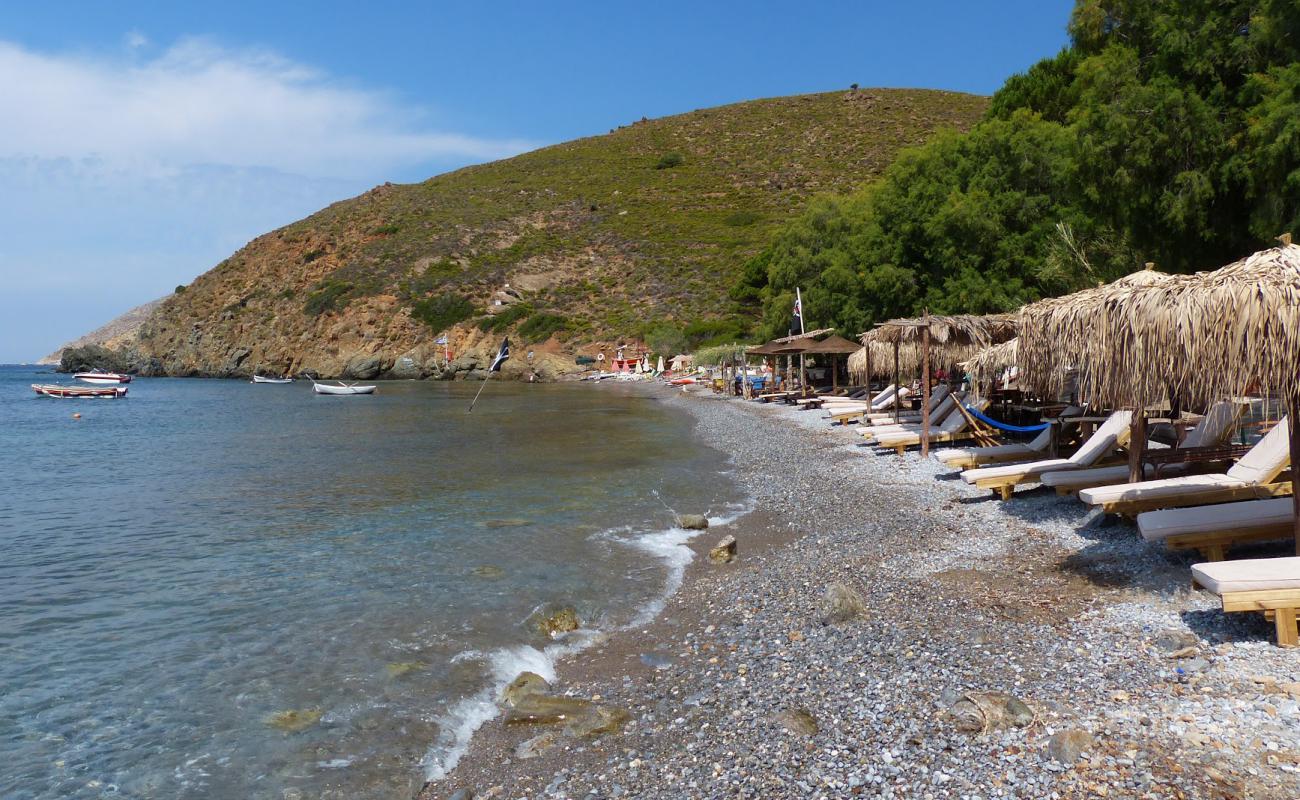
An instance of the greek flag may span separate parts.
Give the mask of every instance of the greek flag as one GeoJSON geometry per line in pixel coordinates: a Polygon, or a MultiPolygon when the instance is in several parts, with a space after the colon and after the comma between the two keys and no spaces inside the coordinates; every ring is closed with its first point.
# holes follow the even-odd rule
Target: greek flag
{"type": "Polygon", "coordinates": [[[791,336],[797,333],[802,333],[803,327],[801,304],[801,297],[797,295],[793,308],[789,331],[791,336]]]}
{"type": "Polygon", "coordinates": [[[494,372],[499,371],[504,362],[510,357],[509,346],[509,341],[507,336],[503,341],[497,354],[489,369],[490,372],[494,372]]]}

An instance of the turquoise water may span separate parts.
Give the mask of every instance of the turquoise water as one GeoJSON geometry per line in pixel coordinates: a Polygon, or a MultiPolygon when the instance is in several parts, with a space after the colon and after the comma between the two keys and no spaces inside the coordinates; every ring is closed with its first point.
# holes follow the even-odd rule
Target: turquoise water
{"type": "Polygon", "coordinates": [[[687,554],[667,507],[730,516],[741,507],[722,455],[691,442],[690,421],[643,389],[609,386],[490,384],[472,416],[464,412],[476,385],[391,381],[370,397],[313,397],[308,383],[280,386],[228,381],[136,379],[124,401],[35,398],[27,384],[66,380],[31,368],[0,368],[0,798],[280,798],[291,788],[308,797],[403,797],[453,762],[473,728],[488,715],[496,688],[525,666],[548,674],[557,653],[583,645],[583,635],[544,641],[527,620],[538,609],[572,605],[589,628],[610,630],[646,619],[678,579],[687,554]]]}

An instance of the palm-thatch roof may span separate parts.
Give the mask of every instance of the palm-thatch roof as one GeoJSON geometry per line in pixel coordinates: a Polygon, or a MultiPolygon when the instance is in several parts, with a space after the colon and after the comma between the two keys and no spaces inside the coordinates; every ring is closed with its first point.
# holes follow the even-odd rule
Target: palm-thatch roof
{"type": "Polygon", "coordinates": [[[1017,337],[1005,342],[990,346],[980,351],[962,364],[976,386],[985,386],[992,384],[1007,370],[1016,366],[1019,341],[1017,337]]]}
{"type": "Polygon", "coordinates": [[[1045,299],[1022,307],[1017,314],[1019,325],[1017,356],[1018,378],[1021,384],[1044,396],[1054,396],[1060,393],[1069,371],[1084,362],[1085,350],[1108,352],[1120,344],[1109,339],[1101,324],[1101,311],[1110,303],[1138,289],[1162,284],[1172,277],[1156,270],[1148,268],[1112,282],[1063,296],[1045,299]]]}
{"type": "Polygon", "coordinates": [[[931,315],[927,317],[896,319],[883,323],[860,336],[865,348],[849,358],[849,371],[859,380],[875,377],[893,376],[896,344],[900,373],[912,376],[921,370],[925,353],[922,344],[924,327],[929,327],[932,365],[950,366],[965,361],[991,345],[1015,338],[1016,320],[1013,314],[988,315],[931,315]],[[865,374],[869,363],[871,376],[865,374]]]}
{"type": "Polygon", "coordinates": [[[1110,299],[1102,310],[1103,336],[1097,346],[1086,346],[1080,365],[1097,399],[1117,404],[1141,402],[1173,390],[1193,399],[1217,399],[1258,391],[1274,391],[1300,400],[1300,247],[1286,241],[1282,246],[1260,251],[1216,271],[1197,273],[1136,288],[1110,299]]]}
{"type": "Polygon", "coordinates": [[[862,349],[862,345],[851,341],[836,334],[832,335],[807,347],[802,351],[808,354],[823,354],[844,355],[854,353],[862,349]]]}

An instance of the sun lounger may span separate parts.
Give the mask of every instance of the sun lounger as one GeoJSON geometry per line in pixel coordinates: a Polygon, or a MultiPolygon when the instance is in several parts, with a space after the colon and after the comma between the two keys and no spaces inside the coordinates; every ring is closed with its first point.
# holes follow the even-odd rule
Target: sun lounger
{"type": "MultiPolygon", "coordinates": [[[[1241,412],[1241,405],[1230,401],[1221,401],[1212,405],[1200,422],[1189,432],[1180,449],[1192,449],[1212,447],[1218,445],[1231,435],[1241,412]]],[[[1045,473],[1041,479],[1041,483],[1055,488],[1060,495],[1072,494],[1085,489],[1128,482],[1130,475],[1129,465],[1121,464],[1087,469],[1045,473]]],[[[1148,480],[1158,477],[1158,467],[1148,464],[1143,466],[1143,475],[1148,480]]],[[[1172,470],[1185,470],[1190,465],[1169,465],[1172,470]]],[[[1147,447],[1156,448],[1157,444],[1149,441],[1147,447]]]]}
{"type": "MultiPolygon", "coordinates": [[[[863,427],[859,432],[863,436],[869,439],[888,433],[896,433],[910,431],[919,431],[921,427],[920,421],[910,422],[891,423],[877,423],[863,427]]],[[[950,394],[943,398],[931,411],[931,427],[936,427],[951,415],[957,412],[957,406],[964,396],[964,392],[955,394],[950,394]]]]}
{"type": "MultiPolygon", "coordinates": [[[[931,392],[928,407],[933,411],[950,394],[950,387],[942,383],[931,392]]],[[[872,423],[879,422],[890,423],[895,422],[894,413],[882,411],[869,414],[872,423]]],[[[897,422],[910,421],[919,422],[923,414],[919,410],[900,413],[897,422]]]]}
{"type": "Polygon", "coordinates": [[[1296,611],[1300,604],[1300,556],[1275,558],[1222,561],[1196,564],[1191,568],[1194,584],[1218,596],[1224,612],[1258,611],[1274,621],[1277,645],[1294,648],[1299,642],[1296,611]]]}
{"type": "MultiPolygon", "coordinates": [[[[972,417],[965,413],[959,402],[954,402],[953,409],[935,428],[930,431],[926,441],[933,444],[971,439],[977,436],[991,436],[985,428],[974,428],[972,417]]],[[[893,449],[902,456],[908,447],[920,445],[922,438],[922,433],[919,429],[914,431],[903,431],[880,433],[876,438],[876,443],[881,447],[893,449]]],[[[981,411],[988,407],[990,401],[978,400],[972,404],[981,411]]]]}
{"type": "Polygon", "coordinates": [[[1274,483],[1290,462],[1288,421],[1284,418],[1247,453],[1225,473],[1181,476],[1172,478],[1091,488],[1079,492],[1080,499],[1087,504],[1100,507],[1107,513],[1132,514],[1155,509],[1194,506],[1287,495],[1291,490],[1290,482],[1274,483]]]}
{"type": "MultiPolygon", "coordinates": [[[[935,458],[948,466],[961,468],[1041,459],[1047,451],[1051,441],[1051,430],[1049,426],[1028,443],[1011,443],[980,447],[952,448],[938,451],[934,454],[935,458]]],[[[1078,406],[1068,406],[1061,412],[1060,417],[1078,416],[1084,409],[1078,406]]]]}
{"type": "Polygon", "coordinates": [[[905,399],[911,394],[910,389],[904,387],[895,392],[888,395],[877,404],[869,405],[865,402],[851,405],[847,404],[831,409],[826,409],[828,412],[827,416],[833,424],[837,423],[842,424],[855,420],[861,421],[867,414],[879,411],[905,399]]]}
{"type": "Polygon", "coordinates": [[[1137,514],[1137,524],[1144,541],[1164,544],[1170,550],[1198,550],[1207,561],[1222,561],[1229,546],[1240,544],[1293,537],[1295,517],[1292,497],[1280,497],[1271,499],[1244,501],[1199,507],[1164,509],[1137,514]]]}
{"type": "Polygon", "coordinates": [[[1128,439],[1131,411],[1118,411],[1110,415],[1091,437],[1069,458],[1049,459],[1018,464],[984,467],[968,470],[961,475],[966,483],[993,490],[1003,500],[1009,500],[1016,485],[1039,482],[1042,475],[1048,472],[1087,468],[1112,453],[1128,439]]]}

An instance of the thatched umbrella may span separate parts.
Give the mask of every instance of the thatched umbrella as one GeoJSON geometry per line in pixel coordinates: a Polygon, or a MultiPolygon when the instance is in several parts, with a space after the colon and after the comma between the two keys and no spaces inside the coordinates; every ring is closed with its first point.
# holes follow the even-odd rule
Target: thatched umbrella
{"type": "Polygon", "coordinates": [[[1237,396],[1256,390],[1277,391],[1288,403],[1293,494],[1296,498],[1296,552],[1300,554],[1300,447],[1300,249],[1285,234],[1281,246],[1261,251],[1220,269],[1139,287],[1111,299],[1103,311],[1103,325],[1113,349],[1108,360],[1097,348],[1086,348],[1082,365],[1097,396],[1115,402],[1141,402],[1167,384],[1186,395],[1207,400],[1237,396]],[[1165,374],[1152,376],[1156,368],[1165,374]]]}
{"type": "Polygon", "coordinates": [[[1018,337],[983,349],[962,364],[970,376],[973,384],[977,386],[992,386],[1003,373],[1016,366],[1019,341],[1018,337]]]}
{"type": "Polygon", "coordinates": [[[837,374],[837,356],[855,353],[861,349],[861,345],[848,340],[835,333],[825,339],[809,346],[803,351],[807,354],[823,354],[831,357],[832,389],[838,389],[837,374]]]}
{"type": "Polygon", "coordinates": [[[930,373],[932,350],[937,348],[954,360],[967,358],[984,348],[1016,337],[1017,321],[1012,314],[978,315],[927,315],[918,318],[896,319],[878,325],[870,340],[895,344],[895,382],[898,378],[899,346],[906,342],[919,343],[921,352],[922,397],[921,453],[928,456],[930,373]]]}

